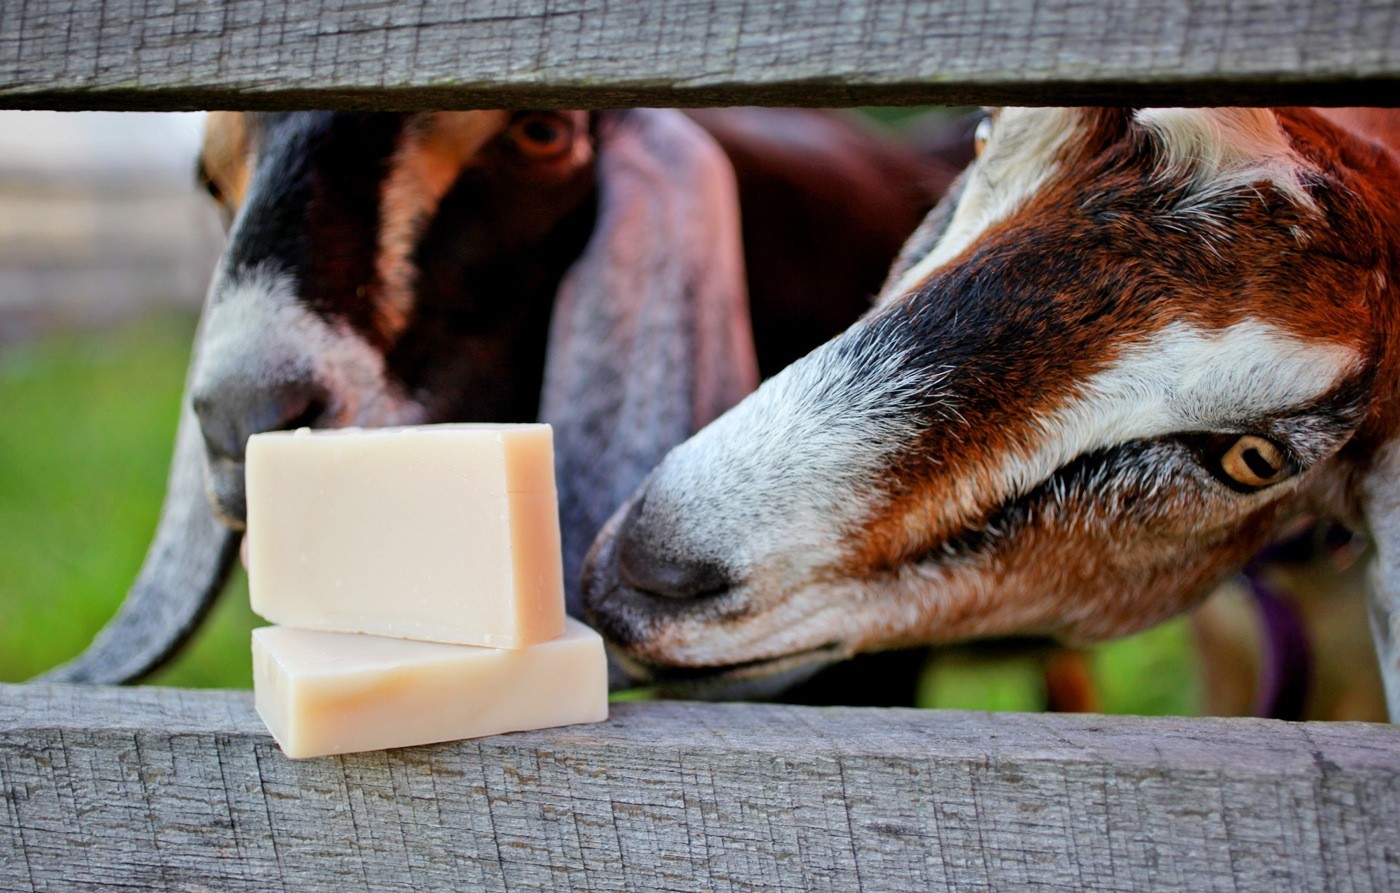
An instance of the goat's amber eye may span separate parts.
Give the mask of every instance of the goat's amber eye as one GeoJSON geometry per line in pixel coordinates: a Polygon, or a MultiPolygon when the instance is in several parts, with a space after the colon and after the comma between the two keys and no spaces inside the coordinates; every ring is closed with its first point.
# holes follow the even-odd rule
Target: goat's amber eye
{"type": "Polygon", "coordinates": [[[538,159],[556,158],[566,153],[572,145],[574,136],[571,124],[558,116],[544,113],[534,113],[522,116],[511,125],[511,134],[516,144],[525,155],[538,159]]]}
{"type": "Polygon", "coordinates": [[[993,120],[991,114],[981,118],[976,127],[974,134],[974,148],[976,156],[980,157],[983,153],[990,138],[993,124],[993,120]]]}
{"type": "Polygon", "coordinates": [[[1224,448],[1218,459],[1218,473],[1223,482],[1234,489],[1244,492],[1257,491],[1281,482],[1296,473],[1296,468],[1280,447],[1269,439],[1253,435],[1241,435],[1223,444],[1224,448]]]}

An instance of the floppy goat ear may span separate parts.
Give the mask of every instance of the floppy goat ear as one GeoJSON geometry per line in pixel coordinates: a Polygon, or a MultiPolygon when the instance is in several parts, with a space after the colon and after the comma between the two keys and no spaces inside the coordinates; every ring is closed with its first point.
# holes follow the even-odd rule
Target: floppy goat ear
{"type": "Polygon", "coordinates": [[[670,450],[754,389],[757,376],[744,273],[737,190],[733,169],[717,144],[697,125],[672,109],[603,113],[597,121],[598,219],[590,241],[561,284],[552,319],[540,417],[554,426],[566,586],[571,614],[579,614],[579,581],[584,555],[606,520],[670,450]]]}
{"type": "Polygon", "coordinates": [[[203,332],[201,323],[182,400],[171,471],[157,529],[141,569],[118,612],[81,655],[39,677],[38,681],[100,684],[131,683],[155,670],[172,657],[198,626],[226,582],[237,551],[240,536],[217,521],[205,493],[205,446],[191,402],[190,390],[203,332]]]}

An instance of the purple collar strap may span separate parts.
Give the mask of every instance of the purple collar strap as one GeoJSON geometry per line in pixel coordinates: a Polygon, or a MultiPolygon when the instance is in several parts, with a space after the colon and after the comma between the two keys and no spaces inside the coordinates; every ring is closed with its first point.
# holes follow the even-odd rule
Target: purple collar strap
{"type": "Polygon", "coordinates": [[[1313,656],[1306,628],[1296,606],[1264,583],[1257,570],[1249,569],[1244,573],[1261,620],[1262,657],[1255,699],[1252,710],[1254,716],[1292,721],[1302,721],[1314,671],[1313,656]]]}

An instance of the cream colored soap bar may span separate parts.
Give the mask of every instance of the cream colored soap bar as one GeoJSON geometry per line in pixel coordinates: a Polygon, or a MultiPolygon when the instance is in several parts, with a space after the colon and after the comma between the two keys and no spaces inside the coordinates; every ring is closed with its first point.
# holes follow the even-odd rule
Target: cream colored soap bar
{"type": "Polygon", "coordinates": [[[608,716],[606,659],[601,637],[582,623],[569,618],[565,633],[556,639],[524,649],[506,650],[277,627],[260,628],[253,633],[255,707],[288,757],[299,758],[424,744],[486,735],[605,720],[608,716]]]}
{"type": "Polygon", "coordinates": [[[436,425],[411,428],[311,430],[258,434],[249,439],[246,464],[249,586],[253,611],[275,623],[288,626],[517,649],[558,637],[564,630],[562,571],[551,427],[538,425],[436,425]]]}

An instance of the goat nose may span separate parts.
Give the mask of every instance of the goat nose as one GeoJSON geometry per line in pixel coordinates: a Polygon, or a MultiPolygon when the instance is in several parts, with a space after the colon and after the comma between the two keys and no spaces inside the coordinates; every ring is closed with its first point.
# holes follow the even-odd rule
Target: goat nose
{"type": "Polygon", "coordinates": [[[257,433],[312,425],[326,411],[327,391],[311,380],[297,379],[251,388],[221,387],[195,396],[192,402],[205,441],[211,456],[238,462],[243,460],[248,437],[257,433]]]}
{"type": "Polygon", "coordinates": [[[639,521],[644,497],[630,508],[619,531],[616,552],[616,568],[620,581],[630,588],[673,599],[689,599],[718,594],[730,588],[732,582],[723,567],[712,561],[701,558],[686,558],[664,555],[656,538],[649,536],[645,528],[639,521]]]}

